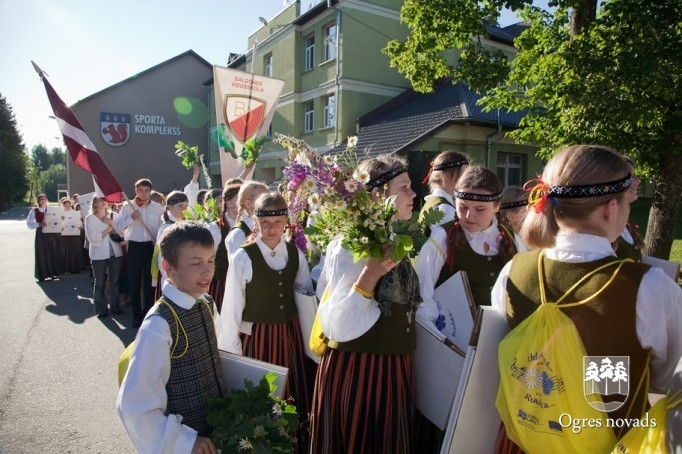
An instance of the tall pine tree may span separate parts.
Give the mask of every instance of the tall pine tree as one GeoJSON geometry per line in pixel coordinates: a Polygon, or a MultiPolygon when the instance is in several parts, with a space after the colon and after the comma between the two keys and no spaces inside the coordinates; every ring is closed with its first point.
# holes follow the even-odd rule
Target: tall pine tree
{"type": "Polygon", "coordinates": [[[18,130],[13,111],[11,107],[4,96],[0,93],[0,212],[12,206],[13,202],[22,200],[28,189],[27,167],[28,159],[24,151],[24,146],[21,135],[18,130]]]}

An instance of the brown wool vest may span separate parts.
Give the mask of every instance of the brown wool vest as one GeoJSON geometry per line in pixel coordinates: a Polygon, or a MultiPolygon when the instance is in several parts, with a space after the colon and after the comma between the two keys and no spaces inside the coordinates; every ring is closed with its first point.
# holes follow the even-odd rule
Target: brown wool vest
{"type": "MultiPolygon", "coordinates": [[[[648,408],[648,389],[643,388],[636,396],[636,389],[645,370],[648,352],[640,345],[636,330],[636,299],[641,279],[650,266],[628,262],[623,265],[613,282],[594,299],[584,304],[562,310],[575,324],[588,356],[630,356],[630,388],[628,400],[621,408],[608,414],[610,418],[638,418],[643,405],[648,408]],[[628,414],[628,410],[632,404],[632,414],[628,414]]],[[[508,296],[506,308],[509,325],[513,329],[531,314],[540,304],[538,269],[539,250],[517,254],[513,259],[506,288],[508,296]]],[[[580,263],[566,263],[543,258],[544,280],[547,302],[557,301],[574,284],[591,271],[606,263],[617,261],[617,257],[608,257],[597,261],[580,263]]],[[[616,269],[616,264],[599,272],[585,282],[562,302],[569,303],[580,301],[593,295],[606,284],[616,269]]]]}
{"type": "Polygon", "coordinates": [[[274,270],[268,265],[256,243],[252,243],[241,247],[247,252],[252,264],[252,279],[245,287],[245,296],[246,304],[243,313],[243,321],[265,324],[281,324],[292,320],[298,315],[294,299],[294,284],[299,266],[298,250],[295,245],[286,242],[288,261],[284,269],[280,270],[274,270]]]}
{"type": "MultiPolygon", "coordinates": [[[[499,255],[491,256],[485,256],[477,254],[470,246],[467,241],[463,247],[454,251],[447,251],[448,256],[454,252],[454,267],[451,269],[447,262],[442,267],[436,286],[437,287],[446,281],[460,270],[466,271],[475,305],[479,306],[491,304],[491,292],[499,274],[504,265],[499,255]]],[[[450,222],[443,227],[449,230],[450,222]]]]}

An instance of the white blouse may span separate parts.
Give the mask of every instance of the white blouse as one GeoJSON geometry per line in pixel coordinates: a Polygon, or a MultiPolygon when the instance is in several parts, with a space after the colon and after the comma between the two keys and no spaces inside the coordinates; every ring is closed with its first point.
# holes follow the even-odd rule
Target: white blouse
{"type": "MultiPolygon", "coordinates": [[[[651,267],[643,276],[637,295],[636,310],[636,329],[638,338],[643,348],[651,350],[651,378],[650,389],[659,392],[665,392],[669,385],[676,366],[682,354],[682,288],[659,268],[651,267]]],[[[545,250],[545,255],[548,259],[571,263],[580,263],[598,260],[615,254],[607,238],[581,233],[558,233],[554,247],[545,250]]],[[[511,264],[511,260],[503,268],[492,290],[492,306],[505,314],[507,299],[506,287],[511,264]]]]}
{"type": "MultiPolygon", "coordinates": [[[[245,244],[247,239],[245,234],[241,229],[233,228],[228,234],[225,240],[225,244],[230,262],[231,262],[233,256],[239,249],[239,248],[245,244]]],[[[244,214],[241,220],[245,223],[247,227],[253,231],[255,224],[253,220],[246,214],[244,214]]],[[[231,224],[233,226],[235,225],[231,224]]]]}
{"type": "MultiPolygon", "coordinates": [[[[253,268],[251,260],[248,254],[243,248],[239,248],[230,259],[230,264],[226,278],[225,289],[221,311],[222,335],[218,342],[221,349],[241,355],[243,351],[239,333],[250,334],[252,323],[242,321],[243,312],[246,304],[245,297],[245,286],[253,279],[253,268]]],[[[273,249],[266,245],[259,234],[255,242],[269,267],[274,270],[281,270],[285,268],[289,259],[285,240],[280,240],[279,244],[273,249]]],[[[306,258],[302,251],[296,249],[298,254],[299,266],[294,283],[294,288],[307,293],[314,292],[306,258]]]]}
{"type": "MultiPolygon", "coordinates": [[[[323,271],[330,293],[328,300],[318,308],[321,326],[327,337],[338,342],[346,342],[358,338],[367,332],[377,321],[381,313],[377,301],[372,298],[366,298],[354,290],[354,285],[368,260],[354,261],[352,253],[342,247],[340,237],[330,243],[327,249],[323,271]]],[[[374,289],[364,289],[369,291],[374,289]]]]}
{"type": "MultiPolygon", "coordinates": [[[[40,225],[41,224],[36,221],[35,212],[35,207],[29,211],[26,221],[27,223],[27,227],[30,229],[35,229],[39,227],[40,225]]],[[[38,209],[41,213],[45,213],[46,209],[47,208],[39,207],[38,209]]]]}
{"type": "MultiPolygon", "coordinates": [[[[431,230],[430,238],[423,246],[417,258],[415,269],[419,278],[420,290],[423,301],[417,311],[417,315],[426,320],[435,321],[439,314],[436,303],[433,298],[435,287],[447,256],[447,232],[441,226],[434,226],[431,230]]],[[[494,218],[491,226],[479,232],[469,232],[462,227],[469,245],[475,253],[485,256],[494,256],[499,254],[498,246],[500,234],[497,220],[494,218]],[[489,245],[486,253],[485,244],[489,245]]]]}
{"type": "MultiPolygon", "coordinates": [[[[110,257],[110,245],[112,249],[115,257],[122,257],[123,251],[120,244],[111,240],[109,233],[102,239],[102,233],[109,228],[109,224],[105,223],[93,214],[89,214],[85,219],[85,233],[89,243],[89,256],[91,260],[108,260],[110,257]]],[[[117,214],[114,212],[114,221],[115,223],[117,214]]]]}

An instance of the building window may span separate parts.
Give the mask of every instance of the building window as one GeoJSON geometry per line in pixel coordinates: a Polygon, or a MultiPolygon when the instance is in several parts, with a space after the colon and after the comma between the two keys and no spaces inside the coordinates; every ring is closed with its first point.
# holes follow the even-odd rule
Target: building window
{"type": "Polygon", "coordinates": [[[273,57],[271,52],[264,57],[264,75],[268,77],[272,77],[273,63],[273,57]]]}
{"type": "Polygon", "coordinates": [[[336,24],[332,24],[325,27],[324,32],[324,60],[327,61],[334,59],[336,56],[336,24]]]}
{"type": "Polygon", "coordinates": [[[304,133],[312,132],[314,128],[314,104],[312,100],[304,103],[304,133]]]}
{"type": "Polygon", "coordinates": [[[314,35],[310,35],[305,38],[305,70],[307,71],[313,69],[315,60],[314,56],[315,52],[315,39],[314,35]]]}
{"type": "Polygon", "coordinates": [[[497,174],[504,186],[517,185],[519,186],[523,184],[524,180],[524,165],[525,157],[523,154],[505,153],[501,152],[498,154],[497,167],[497,174]]]}
{"type": "Polygon", "coordinates": [[[323,123],[323,127],[330,127],[334,126],[335,122],[335,95],[330,95],[323,98],[324,102],[324,109],[323,113],[324,117],[323,123]]]}

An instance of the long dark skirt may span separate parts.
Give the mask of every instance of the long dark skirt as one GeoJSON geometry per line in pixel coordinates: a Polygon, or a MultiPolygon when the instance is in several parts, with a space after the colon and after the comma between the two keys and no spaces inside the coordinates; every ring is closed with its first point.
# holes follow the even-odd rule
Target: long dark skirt
{"type": "Polygon", "coordinates": [[[412,439],[415,408],[412,355],[378,355],[369,353],[347,352],[327,348],[322,358],[316,377],[311,430],[311,453],[378,453],[395,454],[415,452],[412,439]]]}
{"type": "Polygon", "coordinates": [[[41,227],[36,228],[35,245],[35,278],[40,281],[50,278],[54,278],[65,274],[65,268],[61,245],[61,235],[58,233],[43,233],[41,227]]]}
{"type": "Polygon", "coordinates": [[[241,334],[243,355],[285,367],[289,369],[283,396],[286,400],[291,396],[299,414],[302,427],[297,432],[298,441],[295,452],[304,453],[308,451],[309,436],[307,428],[311,406],[313,386],[309,370],[311,361],[307,357],[305,353],[298,318],[289,322],[280,324],[264,324],[254,323],[251,335],[241,334]]]}
{"type": "Polygon", "coordinates": [[[74,274],[82,272],[85,267],[84,263],[83,246],[80,236],[61,236],[62,249],[64,257],[66,272],[74,274]]]}
{"type": "Polygon", "coordinates": [[[222,304],[225,291],[225,279],[221,280],[213,279],[210,285],[209,290],[209,294],[214,300],[217,307],[219,314],[221,311],[222,304]]]}

